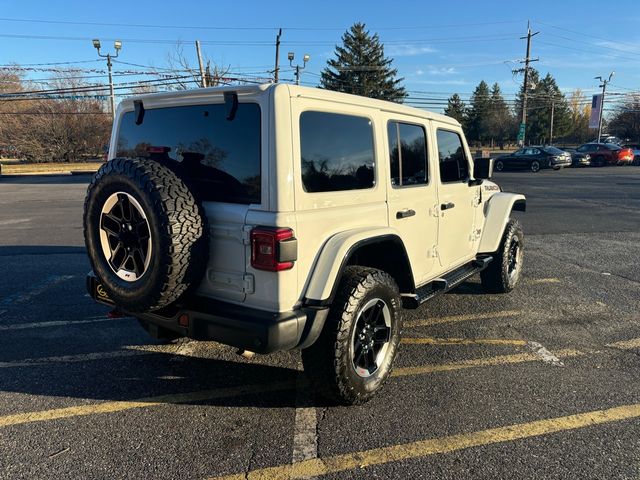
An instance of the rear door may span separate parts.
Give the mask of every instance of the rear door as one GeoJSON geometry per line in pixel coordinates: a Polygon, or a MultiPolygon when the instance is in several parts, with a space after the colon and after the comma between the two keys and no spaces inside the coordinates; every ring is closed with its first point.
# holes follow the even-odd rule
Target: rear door
{"type": "Polygon", "coordinates": [[[419,285],[429,277],[434,265],[437,241],[438,221],[437,191],[427,147],[427,121],[421,122],[414,118],[395,115],[387,120],[387,135],[389,175],[387,192],[390,226],[398,230],[407,250],[414,276],[415,283],[419,285]]]}
{"type": "Polygon", "coordinates": [[[480,202],[480,186],[470,186],[469,182],[472,165],[470,156],[461,129],[456,127],[445,125],[440,126],[436,124],[435,134],[436,138],[436,150],[438,155],[439,171],[438,201],[439,207],[438,254],[441,266],[446,272],[472,258],[475,253],[474,244],[478,236],[474,231],[474,225],[476,210],[480,202]]]}

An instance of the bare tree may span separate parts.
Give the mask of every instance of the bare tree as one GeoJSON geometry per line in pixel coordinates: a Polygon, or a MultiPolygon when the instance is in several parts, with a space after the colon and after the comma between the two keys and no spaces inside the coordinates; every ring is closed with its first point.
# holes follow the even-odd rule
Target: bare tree
{"type": "MultiPolygon", "coordinates": [[[[184,44],[178,43],[173,51],[170,51],[167,55],[167,63],[171,69],[177,73],[177,78],[171,82],[175,82],[172,89],[180,90],[184,90],[201,86],[201,77],[199,67],[194,68],[184,50],[184,44]]],[[[206,65],[205,74],[206,82],[208,86],[216,86],[220,85],[224,78],[229,72],[231,68],[230,65],[223,67],[219,66],[210,60],[204,53],[204,61],[206,65]]]]}
{"type": "MultiPolygon", "coordinates": [[[[100,156],[104,145],[108,143],[111,121],[110,116],[104,111],[104,102],[94,94],[104,90],[91,90],[91,86],[78,77],[77,72],[70,71],[61,73],[56,71],[56,78],[49,80],[46,94],[30,94],[9,102],[2,102],[2,108],[6,113],[6,103],[10,103],[11,115],[7,115],[9,122],[3,122],[2,141],[12,146],[18,153],[20,158],[33,162],[48,161],[81,161],[91,157],[100,156]]],[[[21,81],[19,91],[29,91],[34,92],[43,88],[21,81]]]]}

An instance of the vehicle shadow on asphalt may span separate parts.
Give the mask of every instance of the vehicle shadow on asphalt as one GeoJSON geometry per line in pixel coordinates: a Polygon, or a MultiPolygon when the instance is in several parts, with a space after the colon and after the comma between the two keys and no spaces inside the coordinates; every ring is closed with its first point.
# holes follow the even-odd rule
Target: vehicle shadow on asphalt
{"type": "Polygon", "coordinates": [[[211,342],[191,342],[163,345],[153,340],[133,318],[106,319],[108,307],[97,304],[86,295],[84,280],[88,268],[84,247],[44,245],[0,245],[0,270],[20,268],[27,282],[6,282],[0,286],[0,308],[0,374],[0,392],[69,399],[65,403],[81,403],[83,399],[102,401],[118,401],[157,397],[160,403],[192,403],[171,396],[196,392],[211,392],[206,398],[194,396],[198,404],[274,408],[287,408],[296,406],[295,384],[299,377],[297,352],[284,352],[268,356],[256,356],[250,360],[235,354],[235,349],[211,342]],[[70,278],[44,290],[50,272],[70,278]],[[39,328],[38,323],[54,323],[39,328]]]}
{"type": "Polygon", "coordinates": [[[307,399],[308,405],[300,405],[300,400],[296,401],[296,381],[300,382],[297,376],[302,375],[302,385],[309,386],[305,374],[292,368],[220,359],[186,357],[167,353],[155,353],[132,357],[71,363],[56,363],[0,368],[0,392],[7,392],[48,397],[75,399],[71,404],[79,403],[87,399],[102,401],[147,401],[154,404],[196,404],[218,406],[268,408],[289,408],[304,406],[323,407],[331,404],[321,399],[307,399]]]}

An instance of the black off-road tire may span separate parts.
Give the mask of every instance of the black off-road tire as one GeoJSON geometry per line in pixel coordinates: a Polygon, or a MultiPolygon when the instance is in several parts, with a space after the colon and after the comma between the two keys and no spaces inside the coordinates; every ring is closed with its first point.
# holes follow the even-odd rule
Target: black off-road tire
{"type": "Polygon", "coordinates": [[[305,373],[320,395],[332,402],[348,405],[361,404],[365,403],[378,393],[390,375],[401,337],[402,321],[400,312],[401,302],[398,286],[392,277],[385,272],[372,268],[356,266],[350,266],[346,268],[321,336],[313,345],[301,351],[305,373]],[[382,300],[387,306],[391,321],[386,352],[377,369],[367,377],[359,375],[354,364],[354,342],[359,316],[365,306],[376,299],[382,300]]]}
{"type": "Polygon", "coordinates": [[[94,176],[88,188],[84,206],[84,229],[85,243],[92,268],[104,288],[117,305],[126,311],[134,313],[152,311],[167,306],[199,284],[204,274],[208,256],[208,237],[206,216],[200,205],[183,180],[170,169],[151,160],[116,158],[103,165],[94,176]],[[101,246],[100,235],[102,208],[109,197],[118,192],[123,192],[133,197],[140,205],[146,214],[152,249],[147,270],[135,281],[126,281],[119,277],[110,266],[101,246]]]}
{"type": "Polygon", "coordinates": [[[516,220],[510,219],[506,226],[499,249],[493,255],[493,259],[489,266],[481,272],[481,282],[483,287],[487,292],[494,293],[507,293],[513,290],[517,284],[522,274],[524,247],[524,234],[520,223],[516,220]],[[511,271],[514,242],[517,242],[517,260],[516,271],[511,271]]]}

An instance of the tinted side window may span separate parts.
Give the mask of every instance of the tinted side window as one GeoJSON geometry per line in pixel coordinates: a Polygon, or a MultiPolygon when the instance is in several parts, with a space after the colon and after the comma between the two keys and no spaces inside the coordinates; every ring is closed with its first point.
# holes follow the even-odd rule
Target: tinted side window
{"type": "Polygon", "coordinates": [[[428,184],[428,176],[426,142],[425,132],[423,128],[419,126],[392,121],[388,123],[388,130],[390,157],[390,172],[392,185],[397,186],[404,186],[424,184],[428,184]]]}
{"type": "Polygon", "coordinates": [[[307,111],[300,115],[300,133],[303,186],[306,192],[323,192],[372,188],[375,184],[374,171],[374,154],[373,131],[369,118],[323,112],[307,111]]]}
{"type": "Polygon", "coordinates": [[[233,122],[226,120],[225,106],[221,104],[146,109],[142,124],[136,126],[133,112],[124,113],[120,123],[116,155],[120,157],[147,158],[175,167],[189,180],[202,200],[249,204],[261,202],[261,160],[260,107],[255,103],[240,104],[233,122]]]}
{"type": "Polygon", "coordinates": [[[469,178],[467,158],[466,157],[460,135],[454,132],[437,129],[437,140],[440,168],[440,178],[443,183],[461,181],[469,178]]]}

